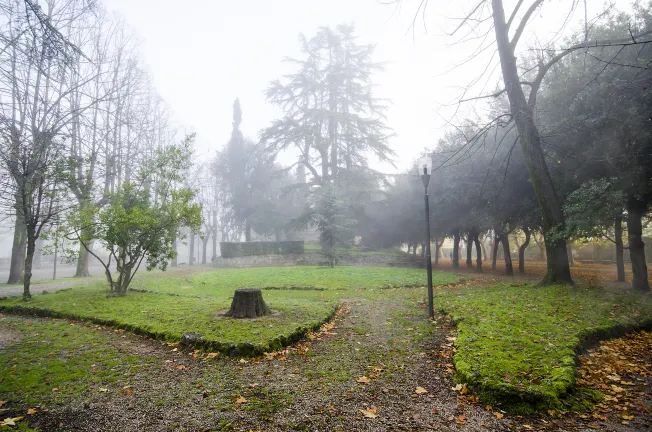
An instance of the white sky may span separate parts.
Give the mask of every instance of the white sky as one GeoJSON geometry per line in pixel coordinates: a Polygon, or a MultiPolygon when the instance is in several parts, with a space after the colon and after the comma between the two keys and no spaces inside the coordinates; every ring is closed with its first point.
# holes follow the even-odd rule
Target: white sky
{"type": "MultiPolygon", "coordinates": [[[[396,163],[398,169],[405,169],[424,147],[431,147],[443,133],[445,124],[439,115],[451,111],[441,106],[454,100],[456,92],[478,74],[478,66],[469,65],[447,74],[441,75],[466,54],[463,47],[450,45],[452,41],[436,28],[436,22],[444,22],[444,16],[459,16],[469,6],[465,0],[431,0],[426,19],[427,33],[421,20],[414,33],[409,28],[420,0],[404,0],[402,10],[395,12],[395,7],[375,0],[217,0],[104,0],[107,8],[123,16],[142,42],[141,51],[159,92],[174,113],[176,122],[197,133],[199,153],[205,154],[221,147],[230,137],[233,100],[239,96],[243,110],[243,130],[246,136],[256,138],[259,131],[280,115],[280,111],[265,101],[264,92],[270,82],[289,70],[280,61],[285,57],[299,57],[298,34],[302,32],[311,37],[319,26],[333,26],[343,23],[355,23],[360,42],[376,44],[375,61],[386,62],[386,70],[376,77],[377,95],[392,100],[386,124],[397,133],[391,144],[398,155],[396,163]]],[[[553,33],[560,21],[549,15],[571,0],[554,0],[546,3],[538,33],[553,33]]],[[[602,0],[589,0],[590,8],[596,12],[602,7],[602,0]]],[[[396,169],[385,166],[384,171],[391,172],[396,169]]]]}

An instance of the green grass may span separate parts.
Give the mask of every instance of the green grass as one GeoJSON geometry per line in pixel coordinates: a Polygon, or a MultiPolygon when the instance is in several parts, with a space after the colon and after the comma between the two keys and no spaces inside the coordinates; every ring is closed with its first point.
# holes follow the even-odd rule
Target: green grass
{"type": "Polygon", "coordinates": [[[149,365],[150,358],[126,354],[119,351],[108,343],[111,337],[101,334],[95,329],[58,320],[25,320],[10,316],[0,316],[0,328],[13,332],[23,339],[0,357],[0,393],[8,395],[9,400],[18,401],[27,405],[40,403],[45,398],[53,403],[77,397],[90,387],[113,383],[149,365]]]}
{"type": "MultiPolygon", "coordinates": [[[[85,320],[111,325],[159,339],[178,341],[185,332],[198,332],[204,335],[203,348],[235,355],[254,355],[278,349],[291,343],[329,318],[334,312],[341,298],[360,295],[364,293],[374,297],[380,289],[423,285],[425,271],[418,269],[374,268],[370,267],[296,267],[233,269],[223,269],[190,275],[157,273],[144,276],[133,281],[132,288],[148,292],[130,292],[124,297],[108,297],[105,283],[99,282],[45,295],[35,295],[31,302],[26,303],[15,297],[0,302],[0,310],[85,320]],[[265,301],[276,313],[254,320],[240,320],[223,317],[218,313],[229,308],[234,290],[243,287],[263,288],[265,301]]],[[[435,277],[435,283],[449,283],[457,280],[456,276],[438,272],[435,277]]]]}
{"type": "Polygon", "coordinates": [[[444,312],[451,315],[458,329],[454,360],[459,378],[468,384],[488,401],[501,401],[514,411],[526,411],[534,407],[541,409],[557,409],[563,406],[562,400],[573,386],[578,351],[597,340],[624,333],[633,329],[652,326],[652,302],[649,296],[618,295],[599,288],[575,288],[563,286],[540,287],[532,285],[518,287],[500,285],[489,288],[467,288],[456,290],[438,289],[436,302],[444,312]]]}

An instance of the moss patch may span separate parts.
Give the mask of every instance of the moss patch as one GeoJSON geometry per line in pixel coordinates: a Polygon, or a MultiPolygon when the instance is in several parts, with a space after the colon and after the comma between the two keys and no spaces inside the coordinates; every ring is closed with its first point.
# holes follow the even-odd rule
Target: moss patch
{"type": "Polygon", "coordinates": [[[578,352],[598,340],[619,335],[631,330],[652,326],[652,302],[648,296],[618,295],[599,288],[575,288],[563,286],[540,287],[533,285],[519,286],[498,285],[490,288],[467,288],[456,290],[437,290],[437,300],[444,312],[450,314],[458,329],[454,361],[459,378],[475,390],[487,401],[500,403],[513,411],[521,412],[535,409],[559,409],[563,405],[561,400],[574,386],[578,352]]]}

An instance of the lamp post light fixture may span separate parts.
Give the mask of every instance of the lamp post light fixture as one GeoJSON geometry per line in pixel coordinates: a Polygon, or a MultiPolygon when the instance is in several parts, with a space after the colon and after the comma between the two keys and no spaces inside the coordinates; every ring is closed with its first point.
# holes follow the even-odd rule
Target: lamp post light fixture
{"type": "Polygon", "coordinates": [[[430,319],[434,319],[434,304],[433,297],[432,274],[432,270],[431,249],[430,245],[431,241],[430,228],[429,201],[428,188],[431,176],[432,164],[432,160],[430,156],[419,158],[417,165],[419,169],[419,173],[425,189],[425,210],[426,232],[426,243],[425,258],[427,274],[428,290],[428,315],[430,319]]]}

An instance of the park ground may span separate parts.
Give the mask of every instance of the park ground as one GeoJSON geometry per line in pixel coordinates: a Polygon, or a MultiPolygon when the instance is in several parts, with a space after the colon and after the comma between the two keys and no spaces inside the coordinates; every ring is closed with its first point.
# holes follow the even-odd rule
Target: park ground
{"type": "Polygon", "coordinates": [[[139,430],[288,431],[483,430],[648,431],[652,425],[652,332],[636,331],[650,324],[652,308],[649,298],[629,295],[625,283],[594,286],[595,279],[607,279],[600,268],[579,268],[580,287],[536,287],[536,272],[508,279],[496,272],[479,275],[469,271],[435,273],[437,317],[432,323],[425,319],[424,270],[362,267],[294,268],[229,269],[185,268],[171,272],[140,275],[126,298],[108,298],[101,279],[80,282],[63,281],[36,295],[29,308],[13,297],[0,301],[0,396],[0,419],[6,430],[139,430]],[[240,286],[259,286],[276,314],[244,325],[218,316],[229,304],[229,292],[240,286]],[[183,331],[200,329],[207,339],[232,342],[185,350],[176,343],[183,331]],[[293,334],[298,325],[304,337],[285,347],[265,346],[269,341],[293,334]],[[266,353],[243,357],[224,355],[244,342],[266,353]],[[68,318],[35,317],[28,313],[68,318]]]}

